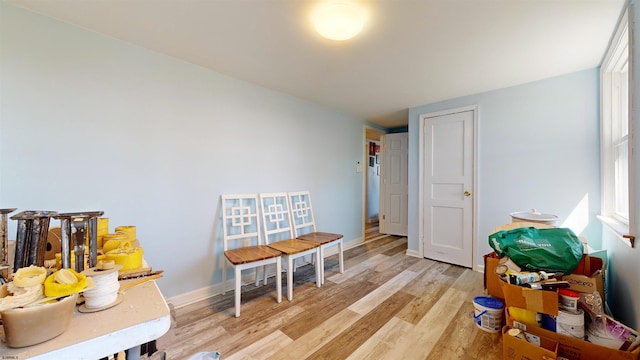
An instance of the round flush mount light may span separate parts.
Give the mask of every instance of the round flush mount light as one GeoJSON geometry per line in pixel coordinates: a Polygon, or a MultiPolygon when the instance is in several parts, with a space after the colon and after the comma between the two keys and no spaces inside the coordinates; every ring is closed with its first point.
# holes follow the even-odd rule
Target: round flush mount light
{"type": "Polygon", "coordinates": [[[338,41],[347,40],[354,37],[363,29],[365,21],[365,12],[363,8],[353,2],[339,1],[327,1],[319,4],[315,9],[312,16],[312,21],[317,32],[322,36],[328,39],[338,41]]]}

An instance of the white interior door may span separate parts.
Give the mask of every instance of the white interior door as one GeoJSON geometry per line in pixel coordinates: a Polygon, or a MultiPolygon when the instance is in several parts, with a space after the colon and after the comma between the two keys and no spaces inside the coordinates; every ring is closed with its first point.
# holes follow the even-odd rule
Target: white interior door
{"type": "Polygon", "coordinates": [[[380,196],[381,205],[380,228],[380,233],[407,236],[408,230],[408,133],[397,133],[395,134],[387,134],[381,137],[382,145],[382,154],[380,196]]]}
{"type": "Polygon", "coordinates": [[[421,116],[423,135],[422,157],[422,217],[423,251],[424,257],[472,268],[473,258],[473,239],[474,139],[475,109],[464,111],[421,116]]]}

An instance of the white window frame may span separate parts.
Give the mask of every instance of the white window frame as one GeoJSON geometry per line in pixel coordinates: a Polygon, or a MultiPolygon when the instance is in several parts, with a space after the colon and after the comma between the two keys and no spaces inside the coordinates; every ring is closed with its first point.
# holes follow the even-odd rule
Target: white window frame
{"type": "Polygon", "coordinates": [[[633,181],[632,120],[633,78],[632,29],[629,21],[629,9],[627,9],[621,18],[601,66],[600,76],[601,98],[601,154],[602,206],[600,220],[622,239],[632,239],[626,243],[633,246],[633,239],[629,230],[634,228],[633,223],[635,210],[633,206],[633,181]],[[621,168],[616,166],[618,158],[616,149],[626,150],[628,155],[626,161],[621,168]],[[622,172],[621,177],[615,174],[620,168],[622,172]],[[623,133],[626,126],[626,134],[623,133]]]}

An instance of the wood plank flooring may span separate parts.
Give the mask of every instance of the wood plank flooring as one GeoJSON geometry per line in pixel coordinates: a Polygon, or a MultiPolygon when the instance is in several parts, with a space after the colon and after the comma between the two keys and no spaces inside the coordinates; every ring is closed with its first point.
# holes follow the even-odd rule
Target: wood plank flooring
{"type": "MultiPolygon", "coordinates": [[[[168,333],[158,340],[158,349],[167,353],[167,359],[187,359],[193,354],[204,351],[220,351],[222,359],[333,359],[502,359],[502,342],[499,334],[491,334],[478,329],[473,322],[473,297],[484,294],[482,274],[453,265],[406,256],[407,238],[378,234],[376,226],[367,229],[365,244],[345,251],[345,273],[339,274],[337,256],[329,257],[326,261],[327,275],[325,285],[316,289],[314,271],[311,264],[298,268],[294,276],[294,299],[290,303],[284,296],[281,304],[275,302],[275,282],[271,279],[266,286],[247,285],[242,288],[242,312],[240,318],[234,318],[233,291],[174,310],[175,321],[168,333]]],[[[286,275],[282,273],[284,288],[286,275]]]]}

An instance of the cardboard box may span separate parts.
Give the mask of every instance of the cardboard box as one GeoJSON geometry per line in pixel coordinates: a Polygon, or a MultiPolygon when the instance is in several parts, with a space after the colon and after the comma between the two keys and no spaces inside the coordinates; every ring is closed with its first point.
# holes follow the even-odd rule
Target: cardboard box
{"type": "MultiPolygon", "coordinates": [[[[558,357],[563,357],[569,360],[602,360],[606,359],[611,360],[636,360],[640,359],[640,347],[637,348],[630,352],[617,350],[594,344],[584,340],[560,334],[537,327],[514,322],[508,310],[505,311],[506,323],[505,327],[519,328],[528,332],[534,333],[546,338],[554,340],[558,343],[557,353],[558,357]]],[[[530,356],[528,358],[535,358],[530,356]]]]}
{"type": "Polygon", "coordinates": [[[499,259],[498,255],[494,252],[484,255],[484,287],[488,295],[499,299],[504,300],[504,296],[501,285],[503,282],[497,274],[495,274],[495,269],[499,264],[499,259]]]}
{"type": "Polygon", "coordinates": [[[557,359],[557,353],[558,343],[556,340],[541,335],[533,328],[527,335],[528,340],[524,340],[507,334],[507,331],[512,328],[508,326],[504,326],[502,331],[503,347],[503,359],[515,359],[519,360],[524,359],[557,359]]]}
{"type": "MultiPolygon", "coordinates": [[[[493,275],[497,280],[493,279],[489,274],[485,274],[485,280],[489,294],[496,297],[489,290],[492,282],[497,282],[501,289],[500,294],[505,301],[507,307],[511,306],[556,316],[558,313],[558,294],[554,291],[535,290],[521,286],[508,284],[501,280],[494,272],[493,275]]],[[[603,282],[604,274],[603,262],[602,259],[585,255],[572,274],[564,276],[561,279],[569,282],[570,288],[576,291],[590,293],[597,289],[604,301],[604,286],[603,282]]],[[[485,263],[491,264],[495,261],[496,265],[499,260],[487,255],[485,258],[485,263]]]]}
{"type": "Polygon", "coordinates": [[[597,290],[605,301],[604,282],[604,262],[601,258],[585,255],[572,274],[566,275],[562,277],[562,280],[568,281],[572,290],[580,292],[591,293],[597,290]]]}
{"type": "Polygon", "coordinates": [[[505,303],[506,307],[515,307],[534,311],[539,313],[543,313],[555,316],[558,316],[558,295],[557,291],[536,290],[521,286],[509,284],[501,281],[502,290],[505,297],[505,303]]]}
{"type": "MultiPolygon", "coordinates": [[[[586,292],[590,293],[597,289],[605,301],[604,282],[605,274],[604,266],[604,262],[602,258],[585,255],[572,274],[561,277],[561,279],[570,282],[570,289],[580,292],[586,292]]],[[[494,252],[484,255],[484,287],[488,295],[501,299],[505,299],[502,287],[503,281],[495,273],[495,269],[499,264],[499,256],[494,252]]]]}

